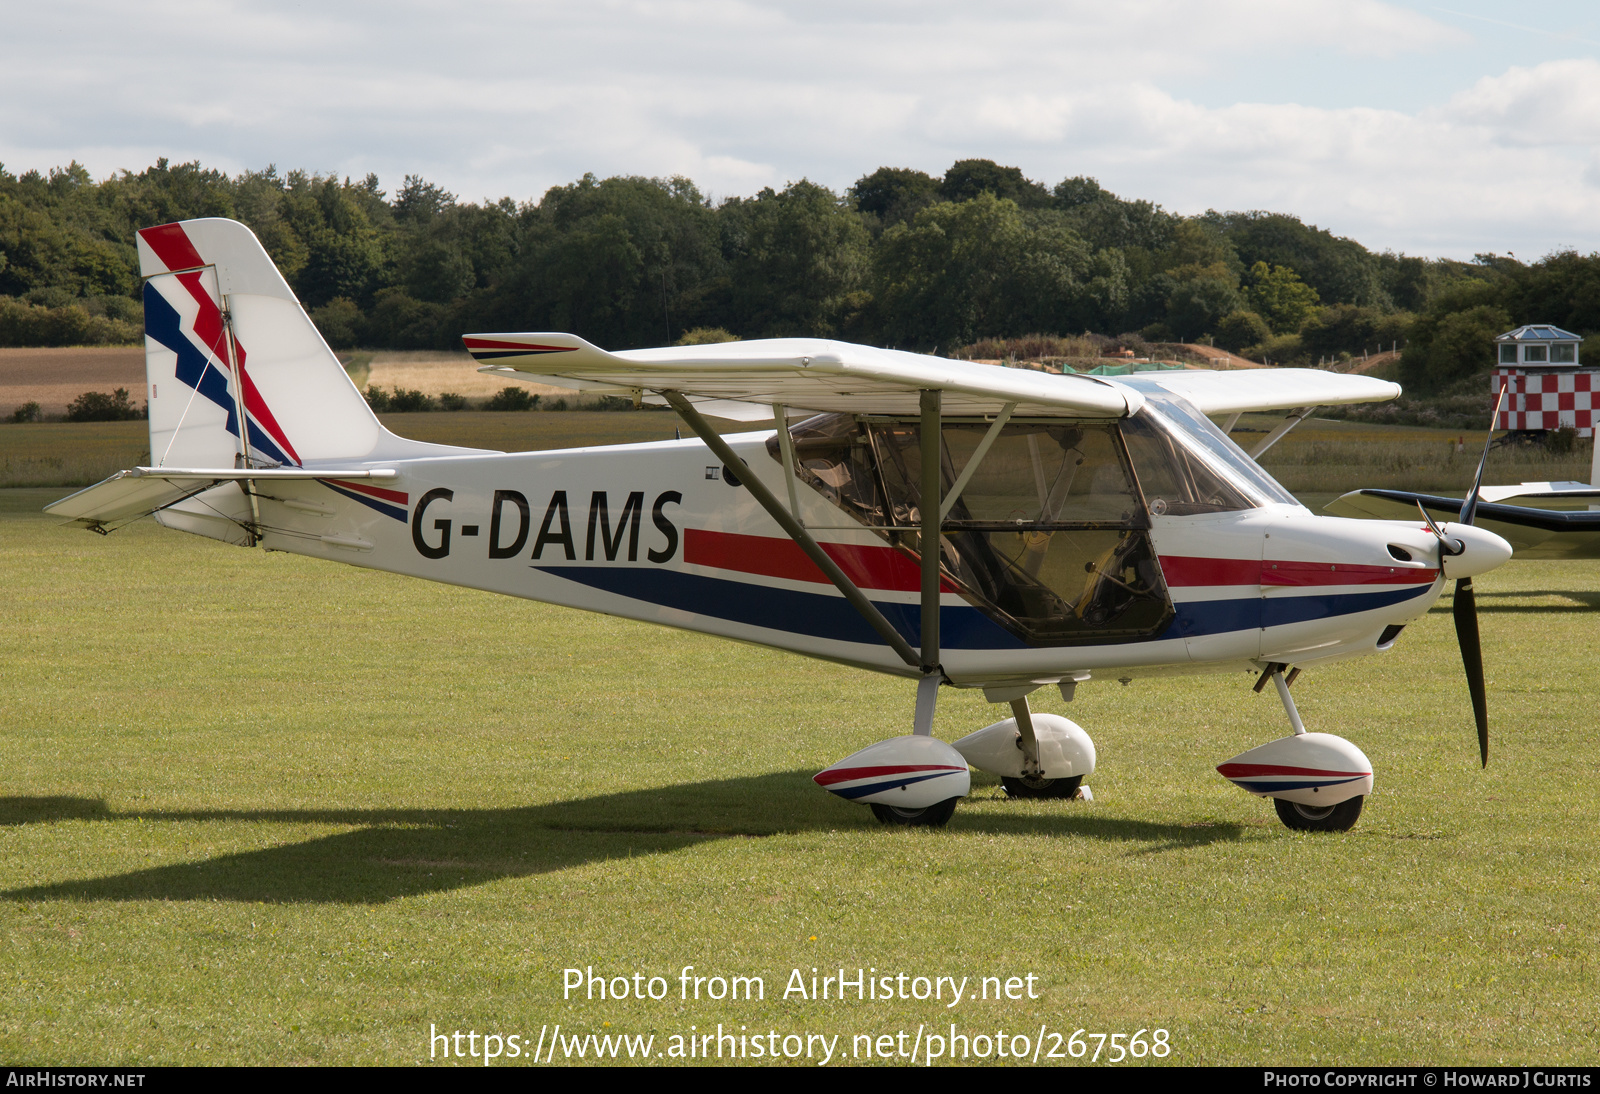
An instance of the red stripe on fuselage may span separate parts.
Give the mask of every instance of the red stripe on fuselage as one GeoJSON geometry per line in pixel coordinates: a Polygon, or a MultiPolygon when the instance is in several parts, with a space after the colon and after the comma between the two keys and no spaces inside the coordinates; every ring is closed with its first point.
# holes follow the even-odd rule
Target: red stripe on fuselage
{"type": "Polygon", "coordinates": [[[408,505],[408,493],[376,487],[357,482],[329,478],[324,481],[342,488],[400,505],[408,505]]]}
{"type": "Polygon", "coordinates": [[[1250,585],[1260,585],[1261,565],[1260,561],[1162,555],[1159,561],[1168,587],[1250,585]]]}
{"type": "Polygon", "coordinates": [[[1267,586],[1315,586],[1369,584],[1431,584],[1438,576],[1438,570],[1379,566],[1301,562],[1297,561],[1268,560],[1261,563],[1261,583],[1267,586]]]}
{"type": "Polygon", "coordinates": [[[1162,555],[1160,561],[1168,587],[1251,585],[1284,586],[1325,586],[1383,584],[1431,584],[1438,576],[1438,570],[1364,565],[1317,563],[1275,560],[1262,561],[1162,555]]]}
{"type": "Polygon", "coordinates": [[[180,224],[173,223],[140,230],[138,234],[170,271],[186,270],[206,265],[180,224]]]}
{"type": "MultiPolygon", "coordinates": [[[[685,563],[777,578],[828,584],[830,580],[794,541],[788,539],[690,529],[685,529],[685,563]]],[[[916,562],[893,548],[827,543],[820,545],[854,583],[865,589],[913,592],[920,590],[920,571],[916,562]]],[[[956,592],[955,587],[941,579],[941,592],[956,592]]]]}

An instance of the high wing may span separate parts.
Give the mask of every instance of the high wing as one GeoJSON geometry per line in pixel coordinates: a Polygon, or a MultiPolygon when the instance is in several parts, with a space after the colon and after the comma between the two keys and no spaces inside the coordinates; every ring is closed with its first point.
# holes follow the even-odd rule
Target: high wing
{"type": "Polygon", "coordinates": [[[694,400],[706,412],[734,418],[769,417],[773,404],[808,410],[900,415],[918,414],[920,390],[940,390],[945,415],[987,415],[1010,403],[1018,415],[1118,418],[1137,412],[1144,400],[1137,392],[1098,377],[1064,376],[954,360],[821,339],[779,339],[609,352],[568,333],[473,334],[462,339],[484,372],[582,390],[639,397],[646,402],[662,402],[653,392],[676,391],[694,400]],[[755,404],[760,410],[744,414],[729,403],[755,404]]]}
{"type": "Polygon", "coordinates": [[[1128,380],[1136,380],[1139,386],[1153,384],[1189,401],[1205,415],[1219,415],[1393,400],[1402,392],[1398,384],[1362,375],[1334,373],[1316,369],[1285,368],[1220,371],[1200,370],[1138,374],[1128,380]]]}
{"type": "Polygon", "coordinates": [[[1141,375],[1136,383],[1073,374],[1059,375],[948,359],[821,339],[782,339],[609,352],[567,333],[468,334],[463,341],[484,372],[600,393],[638,396],[643,402],[662,402],[653,392],[678,391],[694,400],[707,412],[750,420],[768,415],[773,404],[811,410],[902,415],[917,414],[919,390],[941,390],[944,415],[991,414],[1001,405],[1015,403],[1014,413],[1029,416],[1121,417],[1136,413],[1144,402],[1139,388],[1151,382],[1193,403],[1204,414],[1218,414],[1388,400],[1399,395],[1399,385],[1367,377],[1304,369],[1269,369],[1228,372],[1194,371],[1141,375]]]}

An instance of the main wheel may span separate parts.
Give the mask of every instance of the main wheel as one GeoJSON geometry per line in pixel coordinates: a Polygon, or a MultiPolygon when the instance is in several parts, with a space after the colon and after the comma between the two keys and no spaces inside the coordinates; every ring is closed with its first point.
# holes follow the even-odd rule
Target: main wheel
{"type": "Polygon", "coordinates": [[[1070,799],[1076,795],[1084,775],[1065,778],[1017,777],[1001,776],[1002,787],[1010,798],[1047,798],[1070,799]]]}
{"type": "Polygon", "coordinates": [[[921,809],[908,809],[877,803],[870,803],[871,810],[880,823],[891,826],[943,827],[951,818],[960,798],[953,797],[921,809]]]}
{"type": "Polygon", "coordinates": [[[1320,807],[1308,806],[1278,798],[1274,799],[1275,809],[1281,821],[1289,828],[1301,831],[1346,831],[1353,827],[1362,812],[1364,796],[1358,795],[1332,806],[1320,807]]]}

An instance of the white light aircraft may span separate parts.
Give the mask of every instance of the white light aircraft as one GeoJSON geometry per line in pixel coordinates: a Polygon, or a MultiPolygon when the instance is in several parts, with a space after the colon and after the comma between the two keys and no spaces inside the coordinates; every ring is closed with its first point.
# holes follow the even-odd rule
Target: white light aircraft
{"type": "MultiPolygon", "coordinates": [[[[214,218],[144,229],[138,239],[144,289],[151,461],[55,503],[48,510],[102,532],[150,514],[162,525],[239,545],[286,551],[723,636],[900,676],[916,684],[911,733],[871,745],[815,776],[825,790],[870,807],[885,824],[943,825],[969,787],[969,765],[1000,775],[1012,796],[1075,797],[1096,763],[1090,736],[1066,718],[1031,711],[1030,694],[1054,686],[1066,701],[1087,680],[1254,669],[1276,689],[1293,733],[1220,764],[1221,775],[1274,804],[1290,828],[1344,830],[1355,822],[1374,779],[1367,756],[1343,738],[1304,730],[1289,688],[1299,670],[1388,649],[1455,578],[1458,606],[1470,603],[1470,579],[1509,558],[1506,541],[1465,521],[1440,529],[1412,520],[1352,520],[1312,515],[1225,436],[1206,416],[1393,398],[1400,389],[1380,380],[1308,370],[1170,373],[1114,379],[1041,374],[823,340],[787,339],[609,353],[566,333],[480,334],[464,340],[486,372],[673,406],[696,436],[691,440],[511,454],[422,443],[392,435],[376,420],[249,229],[214,218]],[[949,745],[930,735],[940,685],[979,689],[1013,715],[949,745]],[[719,437],[706,415],[770,423],[757,432],[719,437]]],[[[1475,616],[1461,638],[1488,758],[1475,616]]]]}
{"type": "MultiPolygon", "coordinates": [[[[1596,445],[1590,482],[1527,482],[1514,485],[1479,487],[1472,496],[1478,499],[1476,522],[1510,542],[1518,559],[1600,559],[1600,444],[1596,445]]],[[[1414,512],[1419,505],[1437,519],[1448,520],[1462,513],[1468,500],[1399,490],[1365,489],[1344,494],[1326,507],[1327,511],[1341,516],[1384,519],[1414,512]]]]}

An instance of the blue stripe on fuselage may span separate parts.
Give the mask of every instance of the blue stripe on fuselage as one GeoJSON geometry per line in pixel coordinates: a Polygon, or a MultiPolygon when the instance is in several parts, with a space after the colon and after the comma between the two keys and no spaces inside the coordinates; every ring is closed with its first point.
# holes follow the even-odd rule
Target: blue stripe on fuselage
{"type": "MultiPolygon", "coordinates": [[[[580,566],[535,566],[539,571],[624,596],[684,611],[770,629],[853,643],[880,645],[882,639],[850,603],[840,596],[791,590],[655,568],[580,566]]],[[[986,649],[1025,649],[1030,647],[973,608],[964,605],[940,607],[941,644],[947,648],[986,649]]],[[[893,627],[914,646],[920,642],[921,611],[918,605],[873,601],[893,627]]]]}
{"type": "MultiPolygon", "coordinates": [[[[840,596],[778,588],[658,568],[595,566],[534,566],[542,572],[633,599],[739,623],[844,642],[878,644],[882,640],[851,604],[840,596]]],[[[1262,599],[1259,595],[1175,604],[1175,620],[1151,642],[1210,635],[1333,617],[1387,607],[1431,592],[1432,585],[1381,592],[1302,596],[1262,599]]],[[[1004,629],[974,607],[945,605],[940,610],[941,645],[950,649],[1013,650],[1035,648],[1004,629]]],[[[921,607],[913,604],[873,601],[893,627],[914,646],[920,642],[921,607]]]]}
{"type": "Polygon", "coordinates": [[[1270,597],[1251,596],[1175,604],[1176,616],[1161,639],[1188,638],[1252,629],[1266,628],[1346,615],[1392,606],[1431,593],[1432,583],[1379,592],[1270,597]]]}

